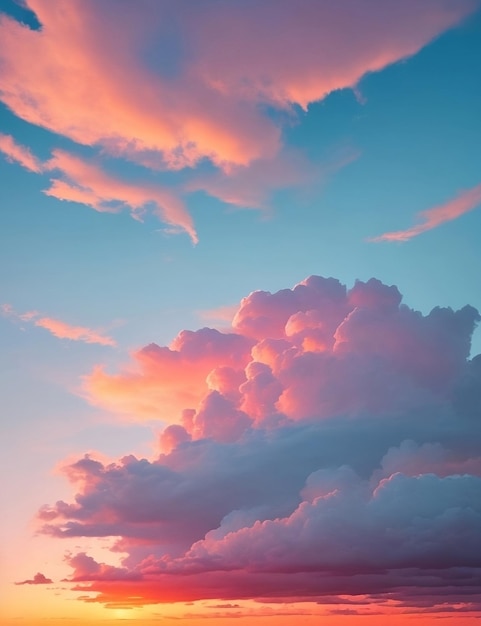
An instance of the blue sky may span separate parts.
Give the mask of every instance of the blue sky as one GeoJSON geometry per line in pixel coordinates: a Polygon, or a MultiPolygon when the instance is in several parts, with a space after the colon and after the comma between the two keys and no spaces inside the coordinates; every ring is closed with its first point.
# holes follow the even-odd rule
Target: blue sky
{"type": "MultiPolygon", "coordinates": [[[[426,315],[436,306],[458,309],[469,304],[481,311],[481,205],[474,200],[462,214],[405,241],[371,241],[384,233],[407,230],[420,221],[419,213],[452,204],[481,185],[481,80],[481,13],[477,2],[429,2],[421,9],[410,2],[396,27],[398,3],[366,3],[366,17],[382,14],[375,26],[362,25],[360,41],[348,39],[357,29],[355,18],[334,19],[332,47],[316,70],[317,48],[305,23],[291,27],[307,30],[305,63],[301,40],[285,70],[271,53],[282,38],[274,27],[272,49],[262,41],[264,13],[260,12],[259,63],[272,93],[256,92],[256,72],[232,85],[244,69],[224,39],[240,3],[203,26],[194,26],[197,14],[183,3],[177,14],[171,7],[163,17],[172,29],[168,35],[154,18],[149,31],[149,1],[115,16],[110,26],[101,25],[111,4],[74,3],[61,22],[44,0],[26,3],[37,12],[43,31],[20,29],[18,20],[36,22],[14,3],[0,0],[1,28],[9,43],[0,57],[7,76],[0,92],[0,137],[12,139],[0,144],[0,304],[8,305],[0,317],[4,427],[7,444],[2,463],[8,476],[23,448],[30,459],[8,490],[30,492],[15,505],[5,533],[10,536],[21,519],[22,530],[14,545],[19,545],[37,508],[65,487],[49,473],[64,457],[95,449],[107,455],[150,454],[164,423],[118,420],[114,410],[86,400],[81,381],[99,364],[116,373],[131,362],[131,353],[152,342],[167,346],[180,331],[204,326],[225,328],[230,322],[220,310],[237,304],[252,291],[288,289],[311,274],[337,278],[349,287],[374,276],[387,285],[396,285],[410,307],[426,315]],[[141,121],[150,111],[136,100],[128,112],[136,129],[114,128],[117,118],[101,119],[103,91],[95,90],[101,79],[119,89],[114,69],[116,51],[127,61],[118,83],[142,89],[149,107],[151,94],[141,72],[154,71],[163,99],[156,118],[168,126],[151,130],[159,145],[149,145],[149,132],[142,136],[141,121]],[[102,183],[89,187],[83,172],[67,170],[70,156],[126,186],[105,202],[123,208],[117,214],[60,197],[74,189],[100,194],[102,183]],[[76,327],[111,338],[115,346],[58,336],[37,321],[45,318],[76,327]],[[62,49],[77,68],[80,88],[77,102],[73,85],[47,54],[62,49]],[[173,207],[170,220],[164,206],[142,201],[143,210],[128,204],[134,189],[152,201],[153,188],[162,190],[173,207]],[[91,52],[83,32],[71,47],[66,43],[76,15],[93,24],[91,52]],[[82,89],[88,90],[88,67],[97,54],[100,63],[92,71],[91,108],[100,115],[93,124],[82,89]],[[198,67],[218,72],[221,96],[212,96],[198,67]],[[35,156],[39,171],[30,171],[16,155],[22,146],[35,156]],[[212,59],[208,33],[218,31],[219,67],[212,59]],[[70,185],[70,191],[46,195],[52,179],[70,185]],[[139,52],[138,37],[145,33],[148,42],[157,27],[157,43],[139,52]],[[23,59],[33,54],[32,80],[25,82],[23,59]],[[390,49],[378,24],[385,24],[399,48],[390,49]],[[173,148],[166,138],[178,123],[181,138],[173,148]],[[334,80],[330,89],[323,82],[332,61],[334,80]],[[292,78],[309,68],[302,89],[292,78]],[[356,67],[356,46],[369,52],[356,67]],[[115,48],[120,32],[125,38],[125,51],[115,48]],[[47,45],[27,48],[35,35],[47,45]],[[204,126],[212,129],[212,150],[204,134],[204,126]],[[197,45],[204,66],[193,63],[197,45]],[[175,208],[179,197],[185,208],[175,208]]],[[[283,0],[279,9],[279,33],[288,22],[292,3],[283,0]]],[[[25,565],[8,556],[13,578],[22,578],[25,565]]],[[[473,336],[471,357],[481,352],[480,329],[473,336]]],[[[300,13],[316,9],[304,1],[300,13]]]]}

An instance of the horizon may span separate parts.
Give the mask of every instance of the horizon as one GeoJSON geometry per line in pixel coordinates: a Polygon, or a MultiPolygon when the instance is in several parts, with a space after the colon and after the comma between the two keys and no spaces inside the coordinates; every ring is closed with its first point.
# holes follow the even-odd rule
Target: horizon
{"type": "Polygon", "coordinates": [[[244,620],[255,626],[322,623],[328,626],[435,626],[474,626],[481,616],[481,393],[481,171],[480,0],[265,0],[256,3],[243,0],[101,0],[0,0],[0,211],[2,382],[2,487],[4,511],[0,525],[0,618],[5,626],[68,624],[105,626],[122,621],[147,626],[180,619],[194,626],[211,621],[221,626],[244,620]]]}

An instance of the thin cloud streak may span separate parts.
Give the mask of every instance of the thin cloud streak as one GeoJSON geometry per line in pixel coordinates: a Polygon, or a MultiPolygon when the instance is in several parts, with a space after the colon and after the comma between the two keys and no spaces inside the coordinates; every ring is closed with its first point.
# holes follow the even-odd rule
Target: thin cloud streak
{"type": "Polygon", "coordinates": [[[419,213],[420,223],[408,229],[404,230],[388,232],[376,237],[370,239],[369,241],[373,242],[392,241],[405,242],[425,232],[433,229],[441,225],[446,222],[454,220],[478,207],[481,203],[481,184],[460,194],[452,200],[444,204],[440,205],[419,213]]]}
{"type": "Polygon", "coordinates": [[[114,339],[102,333],[88,327],[72,325],[59,319],[43,316],[36,311],[30,311],[23,313],[16,312],[10,304],[3,304],[0,308],[4,316],[12,318],[24,322],[31,323],[38,327],[43,328],[59,339],[66,339],[74,341],[79,341],[90,344],[96,344],[113,347],[117,344],[114,339]]]}
{"type": "Polygon", "coordinates": [[[28,148],[18,144],[12,136],[0,133],[0,152],[3,152],[6,156],[8,161],[20,164],[21,166],[30,171],[37,173],[41,173],[43,169],[42,163],[34,156],[28,148]]]}
{"type": "Polygon", "coordinates": [[[163,221],[186,232],[190,237],[193,243],[197,243],[198,239],[191,218],[182,201],[170,190],[159,185],[151,184],[139,184],[129,183],[108,174],[95,164],[87,162],[73,155],[60,150],[54,150],[52,158],[45,165],[45,169],[62,172],[64,179],[52,179],[50,188],[45,191],[46,195],[52,196],[58,199],[83,203],[100,212],[117,212],[124,206],[130,207],[132,217],[139,220],[149,205],[153,206],[153,212],[163,221]]]}
{"type": "Polygon", "coordinates": [[[47,195],[65,201],[76,202],[90,207],[99,212],[118,213],[122,208],[129,207],[132,218],[141,220],[143,214],[150,208],[157,217],[171,226],[176,232],[183,231],[187,233],[194,244],[199,241],[191,218],[182,200],[172,190],[157,184],[148,183],[140,184],[130,183],[108,174],[98,165],[61,150],[54,150],[50,159],[42,162],[32,154],[29,148],[17,143],[11,135],[0,135],[0,151],[4,153],[9,161],[15,162],[28,170],[38,174],[52,172],[57,174],[50,181],[50,187],[43,192],[47,195]]]}
{"type": "Polygon", "coordinates": [[[75,341],[80,341],[91,344],[92,343],[107,346],[115,346],[116,342],[110,337],[101,334],[87,327],[78,326],[74,326],[60,320],[46,317],[43,317],[35,321],[35,326],[43,328],[47,330],[53,335],[61,339],[67,339],[75,341]]]}

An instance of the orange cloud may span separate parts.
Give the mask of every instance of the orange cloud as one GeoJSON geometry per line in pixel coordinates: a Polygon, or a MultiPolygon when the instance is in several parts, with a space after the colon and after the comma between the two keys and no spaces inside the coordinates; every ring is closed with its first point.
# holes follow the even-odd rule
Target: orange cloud
{"type": "Polygon", "coordinates": [[[100,212],[115,213],[128,206],[132,216],[137,219],[151,206],[157,217],[171,226],[171,230],[176,229],[186,231],[195,244],[198,240],[192,220],[181,199],[168,189],[157,184],[146,183],[138,184],[126,182],[117,177],[108,174],[97,165],[86,161],[69,153],[54,149],[52,158],[43,163],[33,155],[27,147],[17,144],[11,135],[0,135],[0,151],[4,152],[9,160],[14,161],[31,171],[38,173],[47,172],[57,172],[61,178],[51,178],[50,186],[44,193],[57,199],[84,204],[100,212]]]}
{"type": "Polygon", "coordinates": [[[41,327],[47,330],[56,337],[63,339],[69,339],[75,341],[81,341],[87,343],[93,343],[108,346],[112,346],[116,345],[114,340],[107,336],[101,334],[89,328],[80,326],[74,326],[66,323],[60,320],[46,317],[43,317],[35,321],[35,326],[41,327]]]}
{"type": "Polygon", "coordinates": [[[35,32],[5,16],[0,20],[2,77],[1,98],[14,113],[27,121],[64,135],[83,145],[100,145],[114,155],[123,155],[140,162],[174,168],[194,165],[200,158],[208,157],[218,164],[225,162],[246,163],[253,159],[274,154],[279,144],[280,131],[271,123],[267,123],[255,108],[229,98],[220,98],[216,92],[190,73],[174,81],[167,80],[144,63],[146,47],[153,46],[165,29],[166,16],[162,4],[151,10],[127,5],[119,12],[114,3],[98,3],[73,0],[59,10],[44,0],[32,0],[29,5],[38,17],[43,29],[35,32]]]}
{"type": "Polygon", "coordinates": [[[134,364],[117,375],[110,375],[98,366],[85,380],[84,389],[91,403],[128,414],[148,418],[159,418],[169,422],[178,422],[184,409],[196,409],[209,390],[208,376],[213,370],[225,368],[242,369],[250,358],[250,341],[238,335],[221,333],[217,330],[205,328],[196,332],[182,331],[169,348],[151,344],[133,354],[134,364]]]}
{"type": "Polygon", "coordinates": [[[474,209],[481,204],[481,184],[460,194],[452,200],[444,204],[440,205],[419,213],[419,217],[422,221],[417,225],[405,230],[388,232],[369,240],[374,242],[387,241],[395,241],[404,242],[410,239],[436,227],[446,222],[454,220],[466,213],[474,209]]]}
{"type": "Polygon", "coordinates": [[[183,203],[173,192],[159,185],[127,183],[116,177],[109,175],[97,166],[63,151],[55,150],[52,158],[44,165],[47,169],[60,171],[66,180],[52,179],[50,188],[45,193],[58,199],[83,203],[101,212],[116,212],[123,206],[129,206],[133,217],[139,217],[144,210],[150,205],[154,206],[154,211],[163,221],[188,233],[195,244],[198,240],[192,220],[183,203]]]}
{"type": "Polygon", "coordinates": [[[23,313],[17,313],[10,304],[3,304],[0,308],[5,316],[26,322],[32,323],[36,326],[47,330],[53,335],[61,339],[67,339],[92,344],[97,344],[105,346],[116,346],[115,340],[108,336],[87,327],[79,326],[75,326],[54,318],[46,317],[41,317],[37,311],[31,311],[23,313]]]}
{"type": "Polygon", "coordinates": [[[48,0],[28,0],[43,28],[34,31],[4,15],[0,20],[2,78],[1,99],[17,116],[85,145],[98,145],[111,154],[125,156],[150,167],[178,168],[192,166],[205,157],[220,167],[249,165],[253,161],[273,158],[282,146],[280,122],[276,122],[258,106],[267,104],[292,112],[294,103],[304,108],[337,89],[354,88],[362,76],[415,53],[438,34],[455,25],[478,6],[473,0],[427,0],[423,2],[390,0],[379,3],[344,0],[335,4],[306,0],[269,0],[259,3],[205,1],[198,3],[126,3],[119,12],[115,1],[71,0],[60,9],[48,0]]]}
{"type": "Polygon", "coordinates": [[[199,311],[198,313],[201,319],[208,321],[218,321],[230,324],[232,321],[240,305],[236,304],[237,305],[227,305],[218,307],[213,309],[203,310],[199,311]]]}
{"type": "Polygon", "coordinates": [[[0,151],[4,153],[9,161],[18,163],[25,168],[33,172],[38,173],[42,172],[42,163],[31,153],[29,149],[16,143],[14,139],[11,135],[7,135],[0,133],[0,151]]]}
{"type": "MultiPolygon", "coordinates": [[[[466,347],[450,351],[445,347],[452,342],[450,324],[461,324],[469,337],[480,317],[475,309],[468,307],[457,313],[447,310],[435,310],[425,318],[401,305],[401,295],[396,287],[384,285],[375,279],[357,283],[348,291],[338,280],[312,276],[294,287],[274,293],[255,291],[242,300],[232,322],[230,333],[206,328],[182,332],[168,348],[152,344],[134,353],[131,363],[114,375],[98,367],[83,381],[87,399],[94,404],[140,419],[158,419],[180,425],[194,438],[217,435],[222,442],[249,427],[246,414],[257,424],[338,415],[376,414],[395,406],[401,410],[447,386],[453,381],[461,359],[467,358],[466,347]]],[[[178,441],[180,431],[176,431],[170,434],[178,441]]]]}

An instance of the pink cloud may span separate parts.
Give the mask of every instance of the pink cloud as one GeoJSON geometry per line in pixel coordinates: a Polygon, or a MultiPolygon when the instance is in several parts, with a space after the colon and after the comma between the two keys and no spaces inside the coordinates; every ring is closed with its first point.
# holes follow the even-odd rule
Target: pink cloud
{"type": "Polygon", "coordinates": [[[35,32],[3,15],[1,22],[2,101],[19,117],[87,145],[98,145],[115,155],[123,155],[150,166],[175,168],[195,165],[201,158],[209,158],[218,166],[243,166],[274,157],[282,145],[279,125],[260,112],[259,105],[266,103],[291,112],[293,103],[304,108],[335,90],[355,86],[363,76],[413,54],[442,32],[453,26],[475,9],[478,3],[468,0],[420,2],[388,0],[379,4],[346,0],[335,5],[305,0],[270,0],[258,5],[235,1],[224,5],[207,0],[199,4],[151,5],[147,0],[117,12],[115,2],[71,1],[59,13],[48,0],[30,0],[28,6],[35,12],[43,28],[35,32]],[[175,44],[171,50],[164,33],[174,24],[175,44]]]}
{"type": "Polygon", "coordinates": [[[146,183],[130,183],[107,173],[96,163],[86,161],[65,151],[55,150],[49,160],[42,162],[32,155],[29,149],[16,143],[11,136],[0,135],[0,148],[8,157],[28,169],[37,173],[55,172],[58,177],[52,178],[50,186],[44,193],[57,199],[84,204],[100,212],[115,213],[126,207],[130,209],[132,217],[139,220],[145,211],[151,209],[157,217],[173,227],[188,233],[195,244],[198,240],[191,217],[181,199],[171,190],[158,184],[146,183]]]}
{"type": "Polygon", "coordinates": [[[231,166],[225,171],[217,171],[213,174],[195,177],[185,186],[188,191],[202,190],[226,203],[246,208],[269,209],[270,197],[273,192],[277,190],[305,186],[309,183],[321,184],[328,177],[357,158],[359,153],[352,149],[336,155],[321,165],[314,165],[300,152],[283,150],[275,158],[254,160],[249,165],[231,166]]]}
{"type": "Polygon", "coordinates": [[[159,451],[149,460],[130,455],[106,464],[87,455],[64,468],[75,494],[70,502],[61,500],[39,511],[40,531],[54,538],[112,537],[112,551],[125,554],[119,566],[98,563],[86,553],[68,557],[73,570],[70,580],[77,591],[97,593],[88,600],[112,606],[207,599],[240,600],[246,598],[283,602],[359,602],[405,611],[414,608],[455,611],[461,594],[469,610],[478,607],[477,592],[480,582],[481,468],[479,418],[481,407],[481,355],[469,361],[471,335],[480,315],[469,305],[458,311],[436,308],[426,316],[404,305],[399,290],[374,279],[347,288],[337,280],[311,276],[294,287],[274,293],[255,291],[242,300],[229,334],[205,328],[195,332],[184,331],[166,348],[153,344],[137,352],[118,375],[96,369],[84,382],[91,401],[136,419],[155,418],[165,426],[158,439],[159,451]]]}
{"type": "MultiPolygon", "coordinates": [[[[191,168],[208,158],[217,169],[211,174],[190,175],[180,193],[203,190],[225,202],[244,207],[267,208],[274,190],[301,186],[323,178],[356,157],[353,153],[316,167],[301,154],[283,147],[282,127],[298,115],[296,105],[305,108],[338,89],[354,88],[363,76],[413,54],[446,29],[454,26],[478,7],[476,0],[427,0],[423,2],[387,0],[378,6],[347,0],[338,5],[288,0],[269,0],[259,5],[236,1],[220,6],[213,0],[205,0],[199,5],[176,3],[174,8],[161,4],[153,9],[149,0],[118,12],[114,1],[72,0],[61,12],[53,11],[49,0],[30,0],[29,5],[43,27],[34,31],[3,14],[0,18],[2,81],[0,98],[18,117],[82,144],[99,148],[102,154],[130,159],[153,170],[191,168]],[[264,113],[266,104],[281,113],[274,118],[264,113]]],[[[36,172],[57,171],[45,193],[58,199],[82,203],[98,211],[116,212],[127,206],[136,219],[150,209],[170,226],[165,232],[186,231],[194,243],[198,238],[192,220],[179,194],[161,185],[122,181],[96,165],[58,150],[50,161],[43,165],[28,150],[4,135],[1,143],[9,158],[36,172]]]]}
{"type": "Polygon", "coordinates": [[[88,205],[100,212],[115,212],[126,206],[130,208],[133,217],[139,217],[151,204],[156,215],[165,222],[187,232],[195,244],[198,240],[192,221],[183,203],[172,191],[159,185],[145,183],[139,184],[128,183],[116,177],[107,174],[98,166],[63,151],[55,150],[52,158],[45,164],[45,168],[52,171],[59,170],[65,179],[53,179],[50,187],[45,193],[58,199],[77,202],[88,205]]]}
{"type": "Polygon", "coordinates": [[[146,48],[154,47],[165,28],[165,9],[161,6],[151,11],[147,2],[143,11],[127,7],[121,12],[115,11],[115,3],[72,2],[60,12],[53,11],[49,2],[35,0],[28,3],[43,25],[41,31],[32,31],[6,17],[2,17],[2,63],[5,78],[2,99],[19,117],[64,135],[81,144],[100,145],[114,155],[122,154],[141,162],[175,168],[192,165],[201,158],[208,157],[218,162],[247,163],[250,159],[275,153],[279,140],[279,132],[273,124],[265,123],[261,115],[252,107],[230,98],[219,98],[216,93],[189,71],[174,81],[168,80],[144,62],[146,48]]]}
{"type": "Polygon", "coordinates": [[[3,314],[14,319],[34,324],[35,326],[43,328],[47,330],[53,335],[61,339],[67,339],[75,341],[79,341],[91,344],[99,344],[105,346],[116,346],[115,340],[106,335],[87,327],[71,325],[61,320],[43,316],[36,311],[31,311],[23,313],[17,313],[8,303],[1,306],[3,314]]]}
{"type": "Polygon", "coordinates": [[[383,234],[370,240],[374,242],[387,241],[398,241],[403,242],[437,227],[446,222],[454,220],[468,212],[478,207],[481,203],[481,184],[475,187],[463,192],[453,199],[444,204],[432,208],[422,212],[419,215],[421,222],[417,225],[405,230],[389,232],[383,234]]]}
{"type": "Polygon", "coordinates": [[[34,322],[36,326],[46,329],[53,335],[58,338],[97,344],[108,346],[116,346],[115,341],[110,337],[101,334],[87,327],[78,326],[74,326],[60,320],[46,317],[42,317],[34,322]]]}
{"type": "Polygon", "coordinates": [[[212,411],[216,391],[228,400],[232,417],[240,411],[256,421],[286,419],[294,420],[327,416],[404,410],[421,402],[434,403],[455,380],[460,367],[469,354],[469,339],[479,315],[472,307],[466,307],[458,312],[437,308],[425,316],[402,305],[399,290],[374,279],[364,282],[358,281],[349,291],[336,280],[312,276],[294,287],[273,293],[258,291],[243,299],[232,323],[233,332],[225,333],[207,329],[192,333],[182,332],[169,349],[154,344],[134,353],[134,364],[115,376],[98,368],[86,377],[84,387],[90,402],[136,416],[161,418],[170,423],[180,422],[184,409],[192,410],[194,415],[182,424],[196,438],[208,434],[215,438],[214,424],[218,423],[219,437],[224,426],[213,417],[206,422],[206,406],[212,411]]]}
{"type": "Polygon", "coordinates": [[[248,12],[241,1],[221,6],[214,4],[202,6],[201,26],[192,32],[193,39],[199,41],[195,65],[199,74],[221,93],[234,93],[240,98],[267,101],[284,107],[294,102],[304,108],[335,90],[355,86],[365,73],[379,70],[392,63],[415,53],[433,37],[475,9],[476,3],[428,2],[421,5],[411,0],[400,5],[395,0],[376,4],[346,0],[332,5],[328,3],[313,3],[309,1],[274,0],[253,6],[248,12]],[[221,38],[222,54],[219,54],[219,33],[229,33],[221,38]]]}
{"type": "Polygon", "coordinates": [[[151,344],[133,354],[133,364],[117,375],[110,375],[101,368],[96,368],[90,376],[86,377],[84,387],[88,398],[95,404],[124,413],[150,418],[155,417],[171,422],[178,422],[184,409],[197,408],[209,392],[208,376],[214,369],[226,367],[235,370],[243,367],[249,359],[251,343],[248,339],[236,334],[224,334],[212,329],[205,328],[195,332],[182,331],[169,348],[151,344]]]}
{"type": "Polygon", "coordinates": [[[38,173],[42,172],[42,163],[33,155],[29,149],[18,144],[11,135],[7,135],[0,133],[0,152],[4,153],[9,161],[18,163],[23,167],[33,172],[38,173]]]}
{"type": "Polygon", "coordinates": [[[45,576],[45,575],[39,572],[32,578],[34,579],[29,579],[19,582],[14,583],[17,585],[36,585],[49,584],[53,583],[53,581],[45,576]]]}

